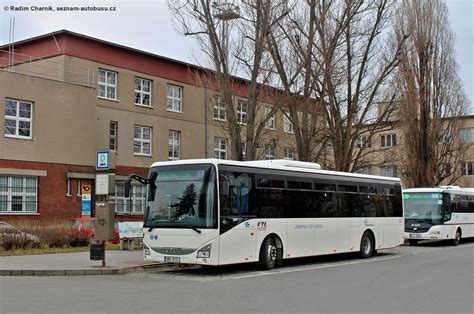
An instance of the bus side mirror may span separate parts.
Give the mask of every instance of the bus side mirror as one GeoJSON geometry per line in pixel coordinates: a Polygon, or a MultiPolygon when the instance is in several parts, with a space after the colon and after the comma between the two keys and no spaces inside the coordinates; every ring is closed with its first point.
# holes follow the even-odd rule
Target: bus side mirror
{"type": "Polygon", "coordinates": [[[228,181],[220,181],[219,186],[219,192],[221,196],[229,196],[230,192],[230,186],[228,181]]]}
{"type": "Polygon", "coordinates": [[[148,179],[150,186],[148,197],[148,199],[147,200],[152,202],[155,200],[155,196],[157,187],[155,182],[158,176],[158,173],[156,172],[152,172],[150,175],[149,179],[148,179]]]}

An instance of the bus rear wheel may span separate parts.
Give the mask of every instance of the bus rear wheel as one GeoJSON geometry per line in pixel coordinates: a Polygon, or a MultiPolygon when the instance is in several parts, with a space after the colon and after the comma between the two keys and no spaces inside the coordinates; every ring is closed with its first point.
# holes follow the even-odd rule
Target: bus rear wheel
{"type": "Polygon", "coordinates": [[[363,258],[367,258],[371,257],[374,253],[375,242],[372,236],[369,232],[365,232],[362,237],[361,239],[360,250],[360,256],[363,258]]]}
{"type": "Polygon", "coordinates": [[[269,237],[265,239],[265,240],[262,244],[260,251],[259,258],[259,264],[262,269],[269,270],[273,269],[276,263],[277,259],[277,249],[275,241],[272,237],[269,237]]]}
{"type": "Polygon", "coordinates": [[[455,237],[452,241],[452,243],[455,247],[456,246],[460,243],[462,234],[460,229],[458,228],[456,231],[455,237]]]}
{"type": "Polygon", "coordinates": [[[410,245],[416,246],[418,244],[418,240],[413,239],[409,239],[408,242],[410,245]]]}

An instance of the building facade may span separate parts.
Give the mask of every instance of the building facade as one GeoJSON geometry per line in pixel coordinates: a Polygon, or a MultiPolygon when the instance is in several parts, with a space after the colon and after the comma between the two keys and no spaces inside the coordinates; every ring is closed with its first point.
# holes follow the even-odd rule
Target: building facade
{"type": "MultiPolygon", "coordinates": [[[[391,128],[379,133],[373,135],[370,140],[365,136],[359,137],[357,144],[358,149],[364,149],[369,151],[370,160],[367,165],[357,170],[358,173],[386,176],[402,177],[402,166],[400,161],[401,147],[404,143],[403,135],[396,121],[391,121],[391,128]]],[[[468,115],[460,118],[459,134],[449,135],[450,139],[460,141],[466,149],[463,159],[458,167],[448,171],[454,171],[454,176],[458,179],[451,185],[457,185],[461,187],[474,187],[474,115],[468,115]]],[[[442,184],[447,184],[450,182],[442,182],[442,184]]],[[[441,138],[438,140],[447,140],[441,138]]]]}
{"type": "MultiPolygon", "coordinates": [[[[94,191],[96,150],[110,150],[116,165],[115,208],[117,215],[125,219],[142,219],[145,206],[145,188],[135,184],[130,200],[124,197],[124,181],[130,173],[146,175],[151,164],[156,161],[198,158],[230,158],[229,140],[223,126],[226,120],[226,113],[218,91],[206,87],[197,76],[203,68],[67,31],[60,31],[15,43],[13,54],[9,50],[9,46],[0,47],[0,97],[3,107],[0,123],[3,127],[3,134],[0,138],[0,220],[23,219],[54,220],[81,216],[82,190],[87,187],[94,191]]],[[[265,144],[260,147],[258,153],[260,158],[281,158],[296,159],[292,126],[282,112],[278,112],[268,120],[262,137],[265,144]]],[[[243,88],[235,89],[235,105],[238,121],[244,126],[247,112],[245,83],[243,88]]],[[[272,106],[262,101],[262,116],[272,106]]]]}

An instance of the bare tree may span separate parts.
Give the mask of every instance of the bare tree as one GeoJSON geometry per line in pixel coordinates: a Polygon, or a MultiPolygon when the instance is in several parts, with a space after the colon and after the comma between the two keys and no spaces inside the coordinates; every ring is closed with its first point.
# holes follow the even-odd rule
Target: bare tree
{"type": "Polygon", "coordinates": [[[333,1],[317,0],[314,8],[316,15],[316,28],[319,42],[315,57],[319,60],[320,68],[314,73],[316,81],[316,95],[325,102],[324,113],[334,156],[334,169],[353,172],[370,163],[373,159],[373,150],[363,145],[357,145],[361,139],[370,142],[374,135],[392,127],[390,121],[393,116],[393,105],[396,93],[389,87],[391,76],[398,65],[401,48],[404,44],[405,38],[400,38],[396,45],[389,45],[386,34],[392,15],[392,2],[388,0],[373,0],[367,1],[357,0],[333,1]]]}
{"type": "Polygon", "coordinates": [[[252,160],[256,158],[257,150],[260,144],[260,139],[265,130],[265,123],[276,111],[283,98],[275,96],[274,91],[268,87],[272,75],[265,51],[265,35],[268,31],[270,25],[286,14],[284,1],[258,0],[241,1],[238,9],[232,2],[222,3],[218,1],[202,0],[178,0],[168,2],[168,6],[174,18],[176,28],[185,35],[194,36],[213,68],[212,76],[207,85],[221,93],[226,112],[226,123],[221,126],[228,132],[232,154],[231,158],[235,160],[244,160],[242,151],[244,142],[246,148],[245,159],[252,160]],[[246,90],[247,108],[247,116],[245,126],[238,121],[234,104],[235,92],[242,89],[246,90]],[[272,100],[272,112],[262,115],[263,110],[259,110],[263,101],[272,100]],[[238,75],[246,76],[246,80],[235,77],[238,75]]]}
{"type": "Polygon", "coordinates": [[[281,21],[278,29],[272,29],[269,38],[268,43],[282,87],[287,92],[289,115],[295,127],[295,134],[300,160],[316,160],[329,151],[332,156],[332,168],[342,171],[355,171],[373,162],[376,157],[370,145],[359,145],[361,138],[370,143],[375,134],[392,128],[391,122],[395,92],[388,87],[394,70],[397,66],[403,40],[396,45],[389,45],[386,34],[392,13],[392,2],[388,0],[309,0],[297,3],[286,20],[281,21]],[[323,116],[324,122],[317,125],[318,114],[323,116]]]}
{"type": "Polygon", "coordinates": [[[405,0],[400,3],[397,13],[394,28],[394,37],[397,42],[408,36],[408,40],[403,52],[397,76],[397,88],[400,92],[400,125],[403,135],[403,143],[400,148],[400,158],[403,170],[402,175],[407,185],[411,187],[434,186],[438,185],[442,182],[449,184],[454,182],[460,175],[460,162],[464,156],[466,148],[459,140],[459,117],[466,113],[467,103],[457,71],[454,53],[454,36],[449,26],[448,17],[448,10],[444,1],[434,0],[405,0]]]}
{"type": "Polygon", "coordinates": [[[315,10],[316,0],[309,0],[308,5],[295,2],[287,4],[289,8],[289,14],[272,27],[267,34],[267,47],[272,57],[279,80],[279,84],[285,93],[287,101],[282,113],[292,122],[299,160],[306,161],[319,161],[324,151],[324,147],[327,140],[324,130],[324,123],[321,123],[321,102],[315,98],[315,84],[313,71],[318,71],[318,65],[313,54],[317,44],[316,35],[316,14],[315,10]]]}

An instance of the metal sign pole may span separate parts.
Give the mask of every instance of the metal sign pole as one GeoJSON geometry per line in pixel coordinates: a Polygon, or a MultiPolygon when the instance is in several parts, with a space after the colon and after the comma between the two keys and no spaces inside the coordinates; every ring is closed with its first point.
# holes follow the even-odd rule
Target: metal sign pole
{"type": "Polygon", "coordinates": [[[103,251],[102,260],[102,267],[105,267],[106,266],[105,255],[105,245],[106,241],[102,241],[102,253],[103,251]]]}

